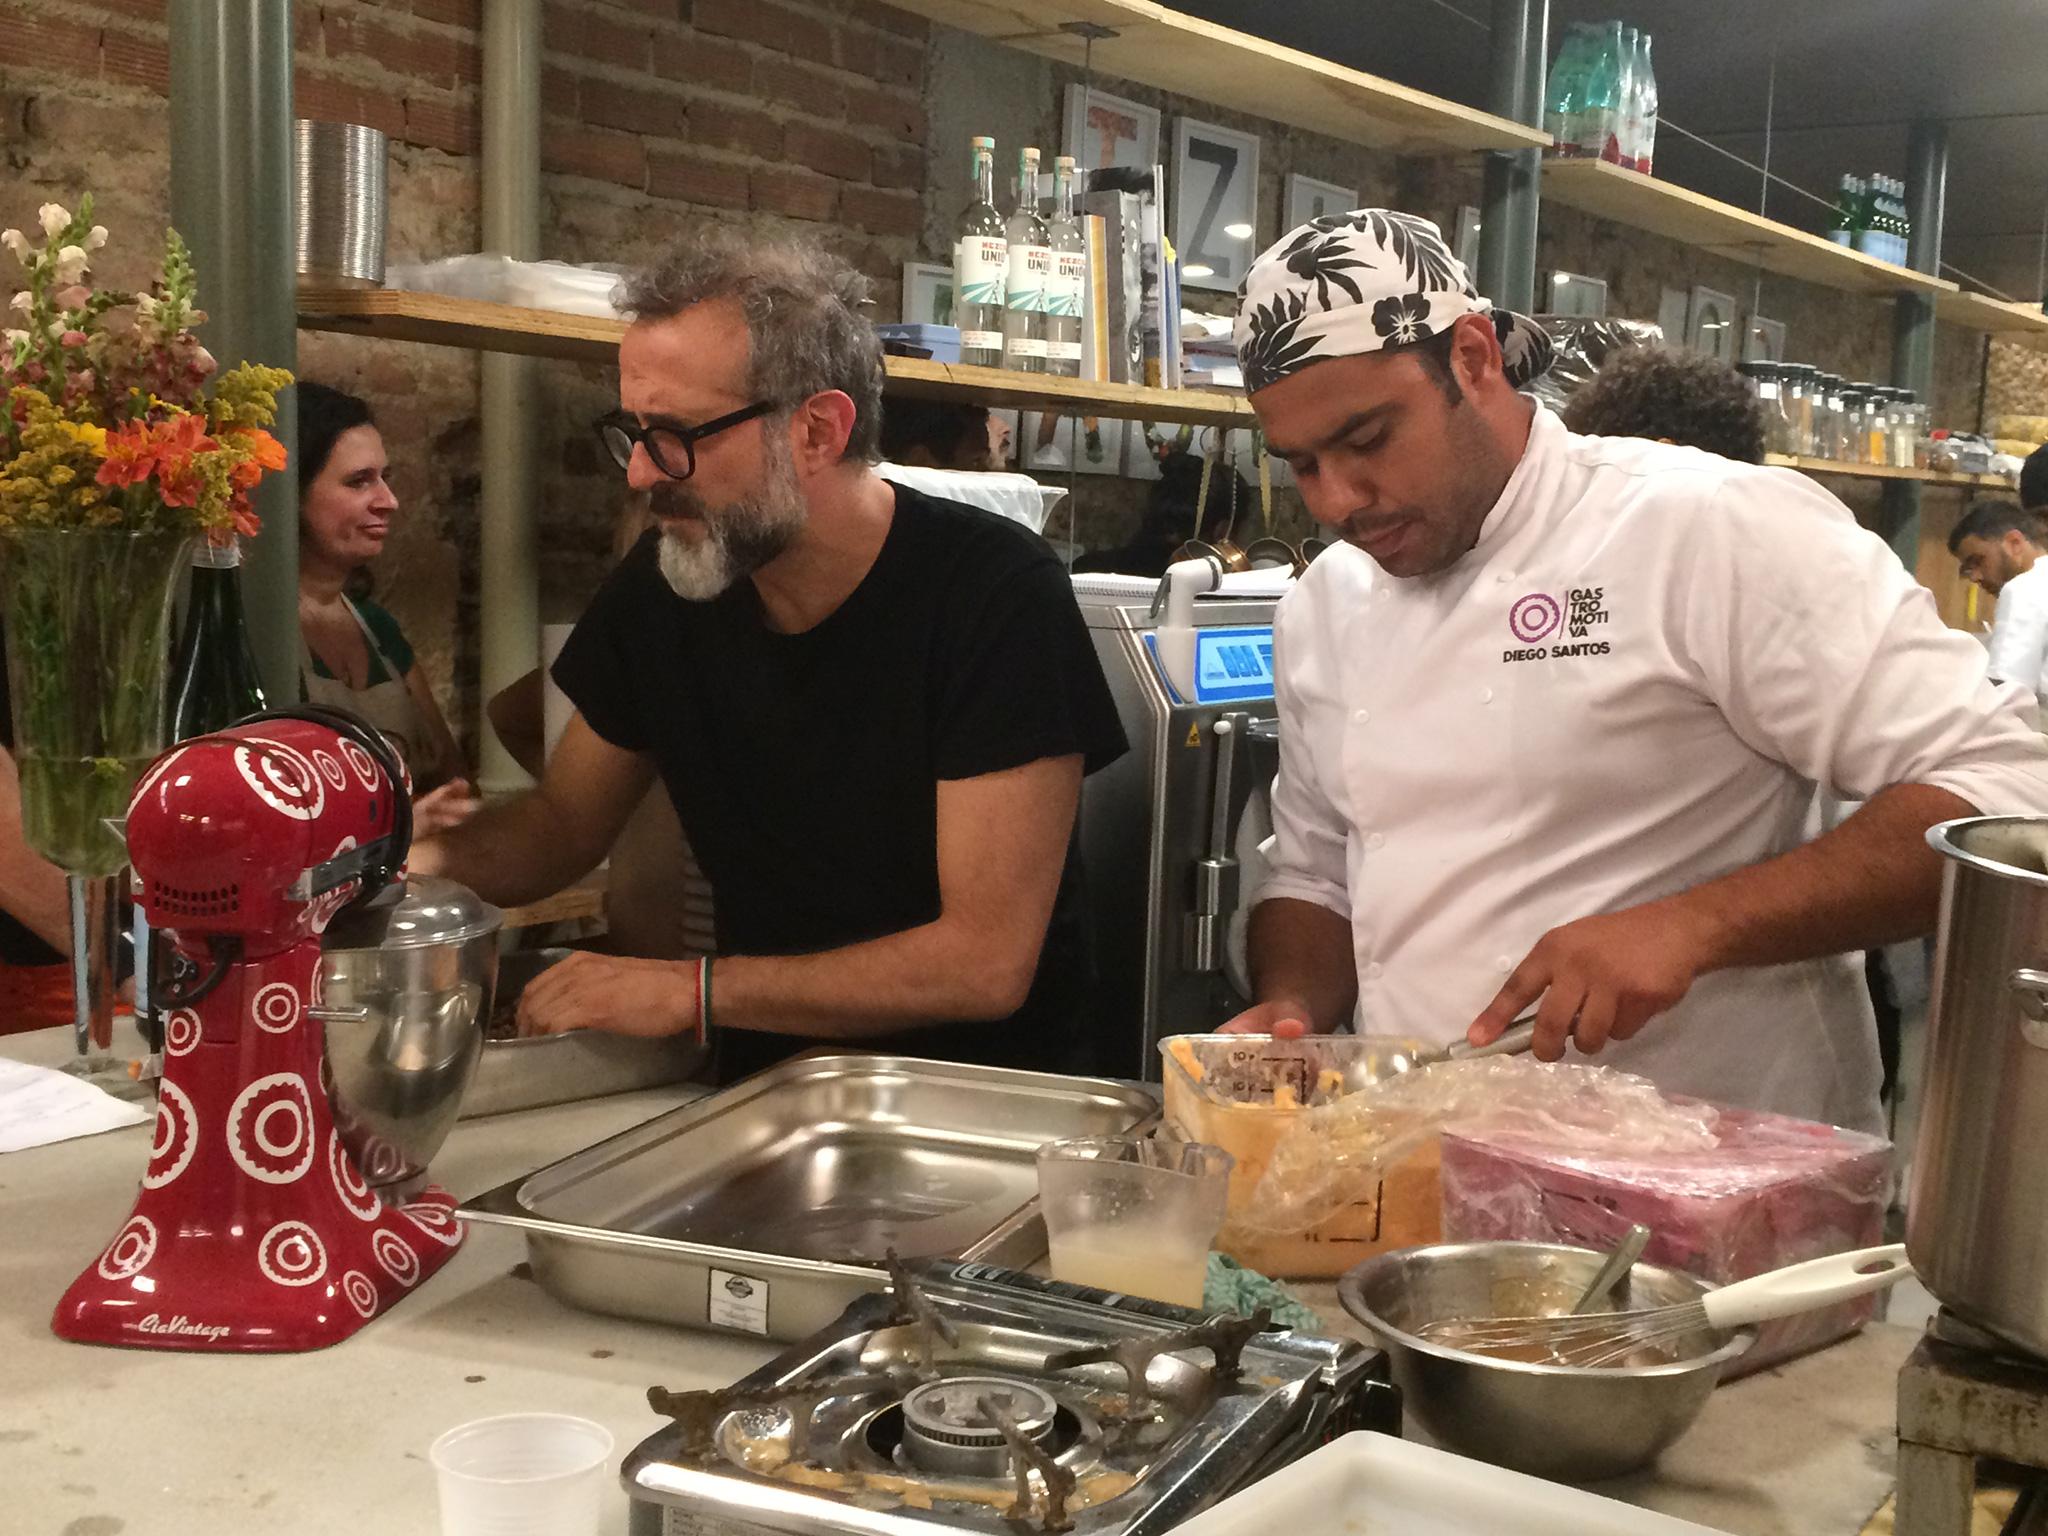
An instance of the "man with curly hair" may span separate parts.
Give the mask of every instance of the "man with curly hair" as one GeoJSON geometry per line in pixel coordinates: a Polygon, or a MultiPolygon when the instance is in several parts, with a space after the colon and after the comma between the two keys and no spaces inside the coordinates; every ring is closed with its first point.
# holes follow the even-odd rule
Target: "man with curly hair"
{"type": "Polygon", "coordinates": [[[1752,389],[1738,373],[1716,359],[1662,347],[1628,347],[1611,353],[1598,373],[1572,396],[1561,415],[1565,426],[1575,433],[1608,437],[1639,437],[1696,448],[1741,462],[1756,464],[1763,462],[1765,442],[1763,414],[1752,389]]]}
{"type": "Polygon", "coordinates": [[[1640,438],[1581,436],[1518,390],[1547,364],[1548,337],[1480,296],[1432,223],[1385,209],[1311,220],[1248,271],[1236,338],[1252,405],[1313,515],[1337,537],[1279,606],[1275,659],[1282,756],[1272,792],[1271,874],[1254,894],[1248,947],[1257,1002],[1233,1026],[1282,1034],[1362,1022],[1373,1033],[1486,1042],[1533,1006],[1539,1057],[1594,1051],[1674,1092],[1871,1130],[1880,1129],[1878,1045],[1858,949],[1928,933],[1936,918],[1941,863],[1924,842],[1930,824],[1983,811],[2048,812],[2048,748],[2024,719],[2022,691],[1988,682],[1978,646],[1942,620],[1890,549],[1807,476],[1640,438]],[[1837,828],[1806,837],[1817,788],[1866,803],[1837,828]]]}

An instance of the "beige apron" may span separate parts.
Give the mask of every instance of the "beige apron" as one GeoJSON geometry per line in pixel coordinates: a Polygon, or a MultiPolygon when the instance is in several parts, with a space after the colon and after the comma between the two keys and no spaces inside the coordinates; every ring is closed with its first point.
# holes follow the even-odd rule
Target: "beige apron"
{"type": "Polygon", "coordinates": [[[359,689],[350,688],[343,679],[318,676],[311,651],[301,630],[299,649],[300,678],[306,703],[347,709],[386,736],[406,763],[416,795],[436,787],[449,775],[437,758],[436,749],[420,710],[401,673],[386,654],[353,602],[342,599],[362,632],[371,657],[382,666],[387,680],[359,689]]]}

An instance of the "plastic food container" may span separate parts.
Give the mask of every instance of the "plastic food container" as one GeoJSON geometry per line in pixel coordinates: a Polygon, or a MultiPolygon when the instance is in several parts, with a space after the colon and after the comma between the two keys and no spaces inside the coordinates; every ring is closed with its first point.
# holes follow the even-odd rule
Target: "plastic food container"
{"type": "Polygon", "coordinates": [[[1216,1248],[1267,1276],[1328,1279],[1385,1250],[1437,1242],[1441,1235],[1438,1137],[1387,1170],[1372,1198],[1352,1201],[1336,1214],[1295,1235],[1243,1230],[1229,1218],[1251,1207],[1275,1146],[1305,1110],[1366,1087],[1387,1072],[1395,1055],[1410,1056],[1426,1044],[1411,1038],[1335,1035],[1282,1039],[1258,1034],[1177,1035],[1161,1040],[1165,1116],[1189,1139],[1223,1148],[1234,1157],[1225,1224],[1216,1248]]]}

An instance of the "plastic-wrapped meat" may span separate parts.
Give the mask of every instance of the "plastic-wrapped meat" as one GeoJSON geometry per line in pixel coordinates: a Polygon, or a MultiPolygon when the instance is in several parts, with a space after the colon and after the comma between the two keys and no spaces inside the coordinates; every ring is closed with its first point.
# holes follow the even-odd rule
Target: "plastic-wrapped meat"
{"type": "MultiPolygon", "coordinates": [[[[1564,1145],[1478,1129],[1446,1133],[1442,1158],[1444,1236],[1447,1241],[1506,1240],[1555,1242],[1610,1249],[1633,1222],[1653,1230],[1645,1259],[1721,1285],[1806,1259],[1880,1243],[1890,1178],[1890,1144],[1878,1138],[1785,1117],[1725,1108],[1720,1111],[1712,1150],[1642,1153],[1621,1143],[1564,1145]]],[[[1757,1370],[1843,1337],[1874,1315],[1874,1297],[1763,1324],[1757,1345],[1730,1368],[1730,1376],[1757,1370]]]]}

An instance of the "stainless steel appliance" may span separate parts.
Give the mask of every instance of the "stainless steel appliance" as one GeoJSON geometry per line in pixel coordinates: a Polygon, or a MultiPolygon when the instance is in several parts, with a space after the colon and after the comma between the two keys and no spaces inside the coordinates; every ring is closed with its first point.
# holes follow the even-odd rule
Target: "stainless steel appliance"
{"type": "Polygon", "coordinates": [[[1928,832],[1929,843],[1946,858],[1932,993],[1924,1101],[1912,1171],[1906,1238],[1912,1262],[1928,1289],[1958,1316],[2037,1355],[2048,1356],[2048,1087],[2048,818],[1981,817],[1943,823],[1928,832]]]}
{"type": "Polygon", "coordinates": [[[1348,1428],[1399,1429],[1399,1395],[1387,1382],[1385,1357],[1358,1344],[1264,1329],[1264,1320],[1208,1319],[1201,1314],[972,1264],[933,1263],[895,1272],[892,1293],[863,1297],[815,1334],[724,1392],[649,1393],[651,1404],[674,1419],[625,1458],[632,1536],[759,1536],[766,1532],[894,1536],[965,1530],[999,1536],[1068,1529],[1080,1536],[1153,1536],[1348,1428]]]}
{"type": "Polygon", "coordinates": [[[535,1278],[563,1300],[590,1310],[791,1340],[820,1328],[853,1298],[887,1284],[881,1265],[888,1253],[1026,1265],[1044,1257],[1047,1242],[1037,1208],[1036,1150],[1047,1140],[1142,1132],[1156,1123],[1156,1101],[1139,1085],[884,1056],[810,1056],[794,1059],[483,1194],[462,1209],[468,1219],[526,1228],[535,1278]]]}
{"type": "Polygon", "coordinates": [[[1251,890],[1245,864],[1256,839],[1245,836],[1248,810],[1255,827],[1277,764],[1277,717],[1273,700],[1272,623],[1281,577],[1269,572],[1228,580],[1254,584],[1249,595],[1230,592],[1215,561],[1177,563],[1160,582],[1117,576],[1076,576],[1075,590],[1133,750],[1084,782],[1079,831],[1097,978],[1090,1023],[1107,1054],[1102,1068],[1118,1075],[1157,1080],[1156,1042],[1165,1035],[1206,1032],[1243,1008],[1246,983],[1233,942],[1233,924],[1251,890]]]}

